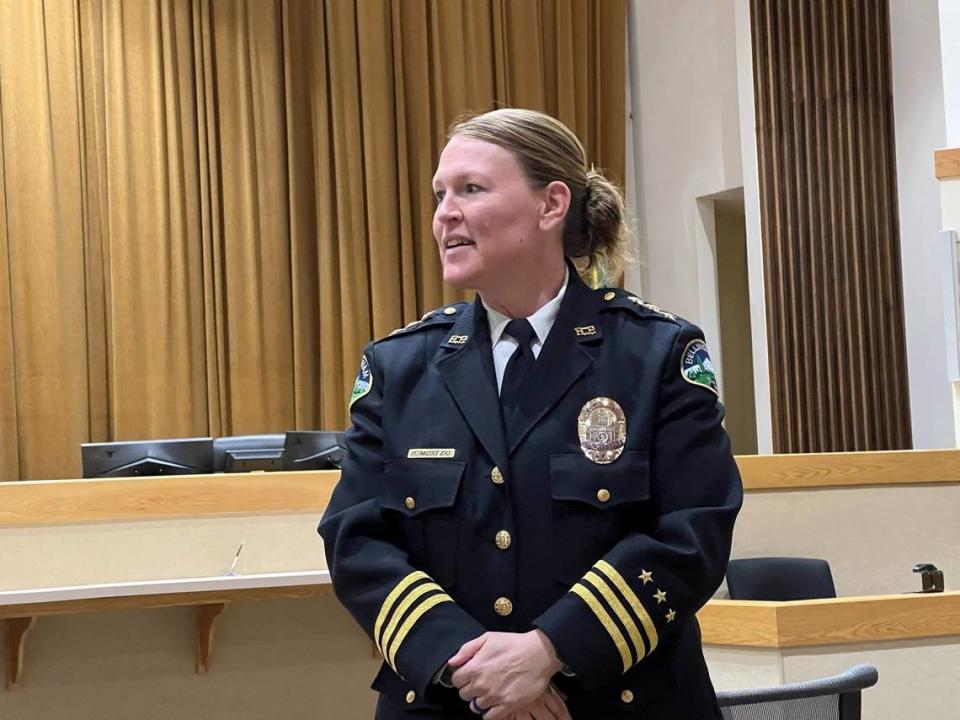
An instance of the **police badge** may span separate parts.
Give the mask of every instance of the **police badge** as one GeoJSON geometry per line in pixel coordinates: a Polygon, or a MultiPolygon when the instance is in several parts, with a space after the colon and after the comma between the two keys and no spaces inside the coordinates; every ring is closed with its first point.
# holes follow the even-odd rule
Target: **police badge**
{"type": "Polygon", "coordinates": [[[626,436],[626,417],[621,407],[615,400],[605,397],[591,399],[582,407],[578,419],[578,432],[582,451],[589,460],[599,464],[608,464],[614,462],[623,452],[626,436]]]}

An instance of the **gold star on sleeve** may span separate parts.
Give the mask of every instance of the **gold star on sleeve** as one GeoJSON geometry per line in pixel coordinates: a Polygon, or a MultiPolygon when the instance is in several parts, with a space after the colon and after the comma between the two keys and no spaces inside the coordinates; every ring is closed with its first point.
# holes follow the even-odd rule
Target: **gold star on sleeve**
{"type": "Polygon", "coordinates": [[[645,585],[653,580],[652,576],[652,572],[646,570],[642,570],[640,575],[637,577],[642,581],[643,585],[645,585]]]}
{"type": "Polygon", "coordinates": [[[666,619],[668,623],[670,623],[674,621],[676,614],[671,608],[667,613],[666,615],[666,619]]]}
{"type": "Polygon", "coordinates": [[[666,592],[658,588],[657,592],[653,594],[656,599],[658,604],[665,602],[667,594],[666,592]]]}

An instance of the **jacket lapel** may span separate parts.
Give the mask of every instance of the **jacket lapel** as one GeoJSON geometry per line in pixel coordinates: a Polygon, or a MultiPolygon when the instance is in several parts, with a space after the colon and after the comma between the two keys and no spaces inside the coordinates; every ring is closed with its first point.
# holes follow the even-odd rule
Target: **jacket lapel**
{"type": "Polygon", "coordinates": [[[490,341],[490,333],[485,311],[478,297],[473,305],[465,309],[438,350],[435,359],[438,371],[464,417],[481,444],[497,466],[507,467],[507,454],[504,439],[499,397],[497,392],[490,341]]]}
{"type": "Polygon", "coordinates": [[[579,278],[575,269],[571,267],[569,283],[556,319],[534,366],[529,386],[509,424],[511,429],[507,442],[509,455],[513,453],[530,431],[542,420],[592,364],[593,358],[581,343],[598,341],[601,337],[598,307],[598,293],[592,292],[579,278]]]}

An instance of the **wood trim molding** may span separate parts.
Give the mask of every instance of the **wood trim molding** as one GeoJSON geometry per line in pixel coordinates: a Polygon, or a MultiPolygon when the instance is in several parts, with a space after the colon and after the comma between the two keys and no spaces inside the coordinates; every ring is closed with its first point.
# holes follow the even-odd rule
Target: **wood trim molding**
{"type": "Polygon", "coordinates": [[[791,602],[776,602],[712,600],[698,613],[705,645],[769,648],[813,647],[952,636],[960,637],[960,591],[942,593],[855,597],[791,602]]]}
{"type": "Polygon", "coordinates": [[[935,168],[935,176],[940,180],[960,178],[960,148],[950,148],[944,149],[936,150],[934,154],[935,168]]]}
{"type": "Polygon", "coordinates": [[[736,461],[741,472],[745,490],[781,490],[859,486],[960,483],[960,450],[924,450],[737,456],[736,461]]]}
{"type": "Polygon", "coordinates": [[[12,482],[0,483],[0,526],[182,518],[215,515],[294,512],[323,512],[339,476],[339,471],[303,471],[297,472],[193,475],[132,478],[12,482]]]}

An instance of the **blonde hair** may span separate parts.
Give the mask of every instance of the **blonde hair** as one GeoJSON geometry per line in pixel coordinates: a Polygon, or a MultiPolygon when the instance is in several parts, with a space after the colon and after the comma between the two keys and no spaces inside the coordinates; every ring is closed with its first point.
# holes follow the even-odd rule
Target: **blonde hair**
{"type": "Polygon", "coordinates": [[[503,108],[484,113],[464,116],[451,125],[447,139],[463,136],[495,144],[513,153],[533,187],[544,187],[554,181],[561,181],[569,187],[571,199],[562,234],[564,254],[573,261],[584,279],[595,285],[618,278],[631,256],[629,235],[625,219],[625,206],[622,191],[596,168],[587,165],[584,148],[574,133],[557,119],[537,111],[515,108],[503,108]]]}

